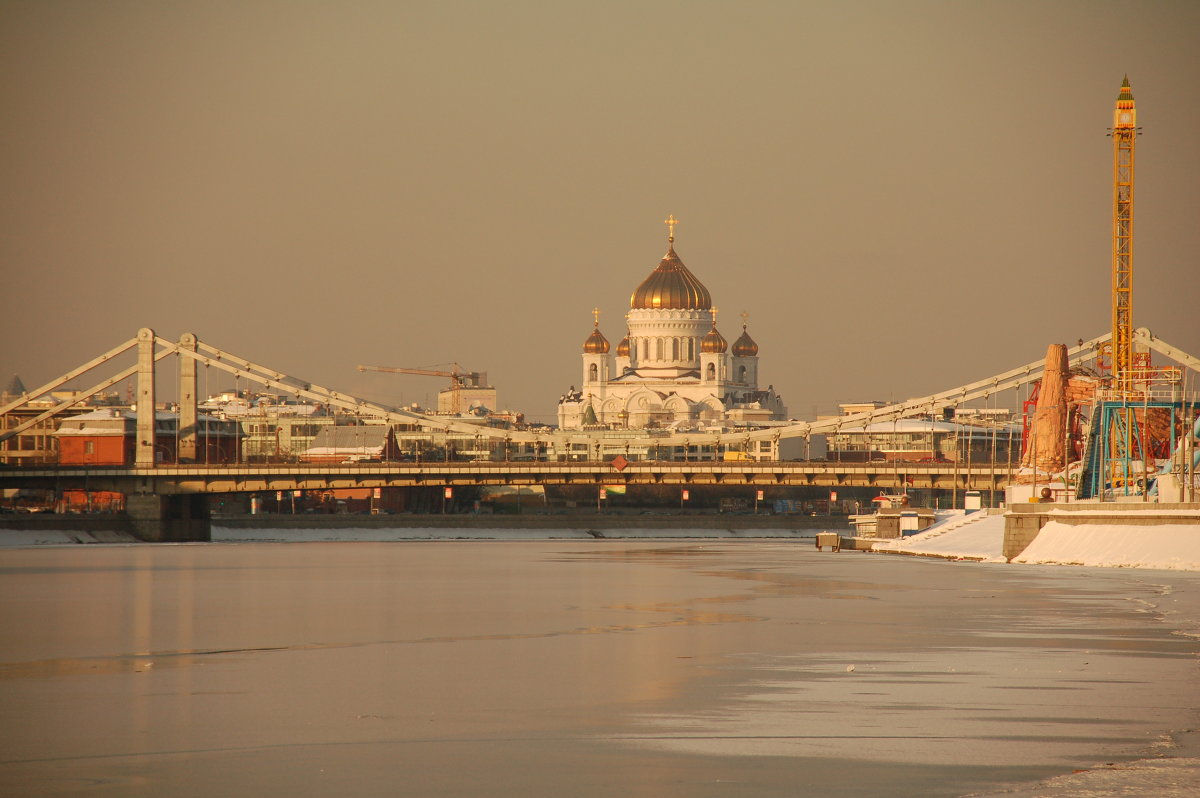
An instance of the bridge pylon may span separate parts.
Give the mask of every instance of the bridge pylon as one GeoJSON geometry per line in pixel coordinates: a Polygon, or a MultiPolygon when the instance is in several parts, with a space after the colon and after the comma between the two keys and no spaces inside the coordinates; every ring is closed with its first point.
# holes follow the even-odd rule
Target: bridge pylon
{"type": "Polygon", "coordinates": [[[156,336],[151,328],[141,328],[137,334],[137,390],[135,464],[139,466],[155,466],[156,391],[155,386],[155,348],[156,336]]]}
{"type": "MultiPolygon", "coordinates": [[[[198,416],[197,397],[197,360],[193,357],[182,356],[178,358],[180,374],[177,459],[181,463],[196,463],[197,451],[198,416]]],[[[191,333],[185,333],[180,337],[179,346],[184,350],[194,354],[197,350],[197,337],[191,333]]]]}

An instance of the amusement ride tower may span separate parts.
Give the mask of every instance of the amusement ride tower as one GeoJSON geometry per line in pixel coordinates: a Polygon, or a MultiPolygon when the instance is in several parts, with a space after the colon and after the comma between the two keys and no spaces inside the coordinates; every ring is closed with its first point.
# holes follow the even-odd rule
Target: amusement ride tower
{"type": "Polygon", "coordinates": [[[1136,108],[1127,75],[1122,84],[1114,109],[1114,124],[1110,134],[1114,145],[1114,187],[1112,265],[1112,317],[1111,366],[1114,388],[1128,393],[1133,389],[1134,371],[1132,310],[1134,178],[1135,141],[1140,129],[1136,125],[1136,108]]]}

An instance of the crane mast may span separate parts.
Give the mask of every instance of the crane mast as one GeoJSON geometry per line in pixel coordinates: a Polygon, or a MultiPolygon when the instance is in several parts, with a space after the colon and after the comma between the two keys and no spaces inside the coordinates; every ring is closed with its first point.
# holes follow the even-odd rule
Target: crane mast
{"type": "Polygon", "coordinates": [[[1111,367],[1115,389],[1124,392],[1132,392],[1134,379],[1133,331],[1132,313],[1134,189],[1135,143],[1139,130],[1136,125],[1136,110],[1129,82],[1126,75],[1115,104],[1113,128],[1111,132],[1114,148],[1112,275],[1112,312],[1111,367]]]}

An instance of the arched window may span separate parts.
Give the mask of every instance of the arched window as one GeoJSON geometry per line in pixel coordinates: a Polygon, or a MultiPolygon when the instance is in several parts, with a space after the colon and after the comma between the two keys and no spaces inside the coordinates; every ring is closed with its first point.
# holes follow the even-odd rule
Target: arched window
{"type": "Polygon", "coordinates": [[[588,373],[590,382],[596,382],[598,379],[598,368],[597,364],[593,363],[589,365],[589,369],[588,373]]]}
{"type": "Polygon", "coordinates": [[[664,339],[660,337],[656,339],[656,359],[660,361],[664,360],[664,339]]]}
{"type": "Polygon", "coordinates": [[[711,381],[716,379],[716,367],[714,363],[709,363],[707,367],[707,379],[711,381]]]}
{"type": "Polygon", "coordinates": [[[673,338],[671,347],[672,351],[672,360],[679,360],[680,354],[679,338],[673,338]]]}
{"type": "Polygon", "coordinates": [[[739,366],[738,377],[738,381],[742,383],[746,383],[746,376],[747,370],[746,366],[742,365],[743,366],[739,366]]]}
{"type": "Polygon", "coordinates": [[[688,341],[687,347],[688,355],[687,353],[688,360],[695,360],[695,339],[691,337],[687,337],[687,343],[688,341]]]}

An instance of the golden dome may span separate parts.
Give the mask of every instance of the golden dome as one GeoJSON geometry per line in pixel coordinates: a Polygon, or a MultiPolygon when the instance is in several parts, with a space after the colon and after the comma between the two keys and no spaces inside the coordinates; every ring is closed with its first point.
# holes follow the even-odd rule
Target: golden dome
{"type": "Polygon", "coordinates": [[[732,354],[737,357],[742,357],[757,356],[758,352],[758,345],[749,335],[744,324],[742,334],[735,342],[732,348],[732,354]]]}
{"type": "Polygon", "coordinates": [[[701,341],[701,353],[724,353],[727,349],[727,342],[718,331],[714,322],[714,325],[701,341]]]}
{"type": "Polygon", "coordinates": [[[708,290],[685,266],[671,246],[660,263],[632,294],[631,309],[707,309],[711,307],[711,297],[708,290]]]}
{"type": "Polygon", "coordinates": [[[629,357],[630,355],[631,346],[628,333],[627,333],[618,344],[616,348],[616,357],[629,357]]]}
{"type": "Polygon", "coordinates": [[[610,349],[610,344],[596,326],[591,334],[585,341],[583,347],[584,354],[607,354],[610,349]]]}

